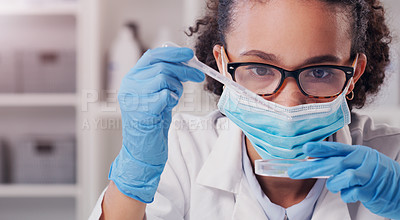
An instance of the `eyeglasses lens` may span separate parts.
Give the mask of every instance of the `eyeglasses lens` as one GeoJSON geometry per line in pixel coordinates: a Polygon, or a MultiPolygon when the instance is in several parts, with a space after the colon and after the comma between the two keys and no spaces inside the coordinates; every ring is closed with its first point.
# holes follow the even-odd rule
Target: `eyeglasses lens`
{"type": "Polygon", "coordinates": [[[235,74],[235,79],[238,83],[252,91],[258,94],[270,94],[274,92],[280,83],[281,77],[281,73],[276,69],[259,65],[246,65],[244,66],[240,66],[236,69],[235,74]]]}
{"type": "Polygon", "coordinates": [[[299,82],[304,92],[308,94],[308,95],[325,97],[328,96],[333,96],[339,94],[343,88],[346,81],[346,76],[345,72],[339,69],[326,67],[322,68],[315,68],[307,69],[301,72],[299,76],[299,82]]]}

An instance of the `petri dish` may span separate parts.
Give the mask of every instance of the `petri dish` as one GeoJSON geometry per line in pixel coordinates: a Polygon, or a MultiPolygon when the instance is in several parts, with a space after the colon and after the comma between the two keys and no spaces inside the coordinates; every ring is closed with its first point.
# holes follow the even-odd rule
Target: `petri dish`
{"type": "MultiPolygon", "coordinates": [[[[295,164],[302,162],[309,161],[314,161],[319,159],[270,159],[266,160],[260,159],[259,160],[255,160],[255,172],[257,175],[264,176],[274,177],[289,178],[288,174],[287,173],[288,169],[295,164]]],[[[312,177],[315,178],[328,178],[331,176],[319,176],[317,177],[312,177]]]]}

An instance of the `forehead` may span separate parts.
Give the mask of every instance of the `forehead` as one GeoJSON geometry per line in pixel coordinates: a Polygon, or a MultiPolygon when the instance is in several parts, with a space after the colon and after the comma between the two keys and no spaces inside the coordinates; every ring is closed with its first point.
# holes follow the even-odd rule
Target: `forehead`
{"type": "Polygon", "coordinates": [[[332,54],[343,58],[350,55],[351,39],[349,35],[350,25],[349,20],[338,6],[329,5],[320,1],[314,0],[271,0],[267,1],[239,1],[234,8],[231,26],[226,34],[226,42],[231,53],[239,53],[245,50],[255,49],[260,50],[286,58],[295,57],[306,58],[312,56],[317,56],[325,54],[332,54]]]}

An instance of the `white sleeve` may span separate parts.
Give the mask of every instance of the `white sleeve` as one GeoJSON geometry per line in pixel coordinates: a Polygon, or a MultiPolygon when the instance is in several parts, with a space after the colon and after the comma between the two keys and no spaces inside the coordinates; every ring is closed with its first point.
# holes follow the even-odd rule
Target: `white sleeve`
{"type": "Polygon", "coordinates": [[[99,197],[99,199],[98,199],[96,204],[89,218],[87,219],[90,220],[99,220],[102,214],[102,202],[104,198],[105,191],[106,191],[108,187],[106,187],[103,191],[99,197]]]}

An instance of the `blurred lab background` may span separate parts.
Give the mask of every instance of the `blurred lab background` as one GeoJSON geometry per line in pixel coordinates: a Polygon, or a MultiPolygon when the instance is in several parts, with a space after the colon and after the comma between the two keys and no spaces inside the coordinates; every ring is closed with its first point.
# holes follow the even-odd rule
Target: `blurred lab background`
{"type": "MultiPolygon", "coordinates": [[[[120,149],[122,140],[120,115],[117,100],[117,91],[123,75],[130,69],[145,50],[156,47],[167,41],[172,41],[184,46],[192,47],[194,39],[188,38],[184,33],[197,17],[203,13],[204,0],[170,0],[166,1],[152,0],[11,0],[0,0],[0,27],[2,31],[0,35],[0,220],[38,219],[77,220],[87,219],[99,195],[108,182],[107,177],[110,164],[120,149]]],[[[362,111],[373,116],[376,120],[400,127],[400,55],[400,0],[383,0],[388,12],[388,20],[393,30],[394,40],[391,51],[393,55],[391,66],[387,70],[388,76],[380,94],[362,111]]],[[[215,109],[215,97],[203,91],[203,84],[186,83],[185,92],[178,106],[174,111],[199,115],[203,115],[215,109]]]]}

